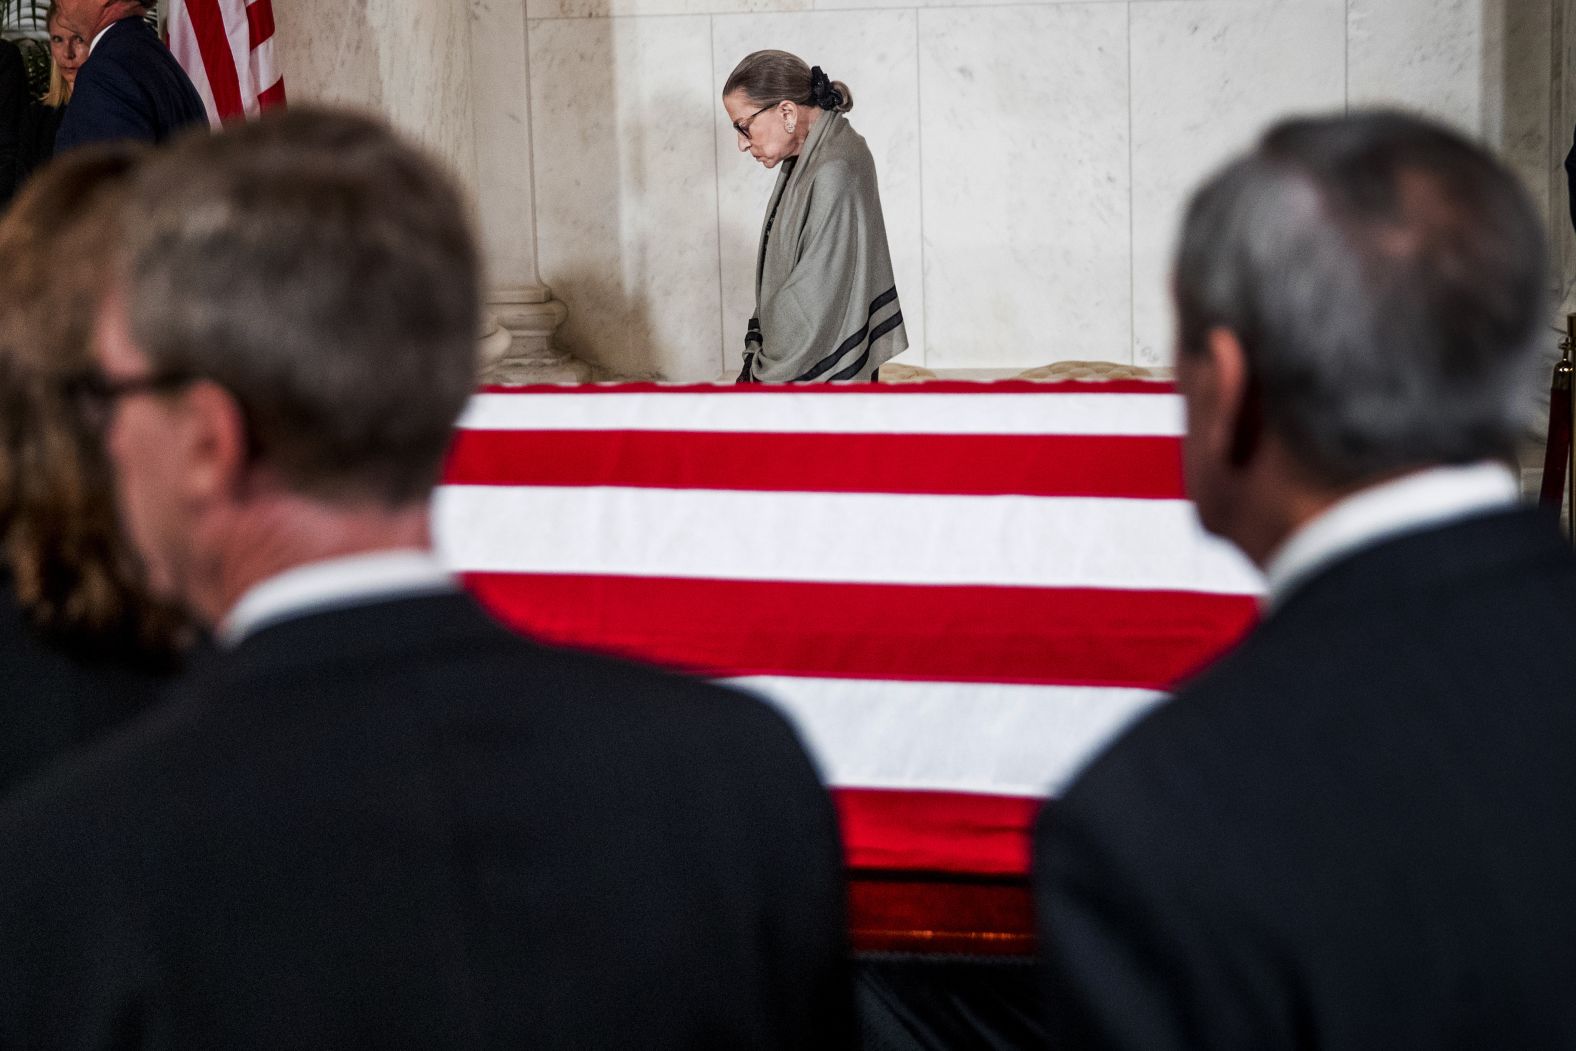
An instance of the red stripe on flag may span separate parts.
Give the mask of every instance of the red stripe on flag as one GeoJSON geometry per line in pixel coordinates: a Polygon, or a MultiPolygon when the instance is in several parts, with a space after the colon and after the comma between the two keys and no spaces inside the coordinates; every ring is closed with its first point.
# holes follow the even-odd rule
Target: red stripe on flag
{"type": "Polygon", "coordinates": [[[1156,591],[720,580],[584,575],[479,573],[466,575],[467,585],[501,620],[546,641],[618,654],[714,677],[751,675],[1119,687],[1166,689],[1196,671],[1249,629],[1259,608],[1252,596],[1156,591]]]}
{"type": "Polygon", "coordinates": [[[261,92],[258,97],[260,110],[266,111],[276,107],[282,107],[286,105],[286,95],[284,81],[281,77],[275,84],[261,92]]]}
{"type": "Polygon", "coordinates": [[[457,433],[445,474],[445,483],[470,485],[619,486],[651,488],[977,495],[1015,495],[1181,499],[1183,494],[1179,440],[1172,437],[1124,436],[769,433],[463,430],[457,433]]]}
{"type": "Polygon", "coordinates": [[[220,119],[230,119],[245,115],[237,71],[231,51],[219,0],[184,0],[192,29],[201,57],[211,93],[220,119]]]}
{"type": "Polygon", "coordinates": [[[1011,876],[1027,875],[1030,864],[1029,831],[1044,800],[1034,798],[935,791],[845,788],[831,790],[843,835],[846,867],[856,871],[902,869],[1011,876]]]}
{"type": "Polygon", "coordinates": [[[985,382],[951,381],[917,383],[797,384],[672,384],[652,382],[627,382],[596,384],[572,384],[488,385],[478,388],[478,393],[536,395],[548,394],[595,395],[621,395],[651,393],[715,394],[721,396],[747,396],[764,394],[853,395],[1018,394],[1041,395],[1070,394],[1127,394],[1174,395],[1178,389],[1173,382],[1139,380],[1107,381],[1039,381],[1004,380],[985,382]]]}
{"type": "Polygon", "coordinates": [[[850,935],[854,949],[863,952],[906,952],[998,956],[1030,956],[1034,948],[1034,917],[1031,889],[1026,879],[987,880],[950,877],[944,881],[894,874],[867,875],[856,872],[850,875],[847,900],[850,935]]]}
{"type": "Polygon", "coordinates": [[[270,0],[256,0],[245,7],[249,30],[249,44],[253,50],[272,37],[275,31],[275,24],[270,0]]]}

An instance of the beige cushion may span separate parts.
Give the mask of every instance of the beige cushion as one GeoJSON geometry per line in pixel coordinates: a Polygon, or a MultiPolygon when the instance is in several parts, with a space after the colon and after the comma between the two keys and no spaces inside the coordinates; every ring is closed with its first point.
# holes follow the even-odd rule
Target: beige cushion
{"type": "Polygon", "coordinates": [[[939,378],[935,372],[927,368],[894,362],[888,362],[879,367],[878,377],[881,382],[895,383],[912,382],[920,382],[934,380],[939,378]]]}
{"type": "Polygon", "coordinates": [[[1074,380],[1085,381],[1138,379],[1149,380],[1170,379],[1172,369],[1151,368],[1105,361],[1070,360],[1057,362],[1027,370],[1018,375],[1017,379],[1043,381],[1063,381],[1074,380]]]}

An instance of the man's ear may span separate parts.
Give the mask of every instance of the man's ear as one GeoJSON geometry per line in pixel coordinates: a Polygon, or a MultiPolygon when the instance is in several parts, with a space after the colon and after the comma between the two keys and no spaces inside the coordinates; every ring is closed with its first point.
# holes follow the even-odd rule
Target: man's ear
{"type": "Polygon", "coordinates": [[[1261,391],[1249,364],[1246,351],[1238,335],[1231,329],[1217,326],[1207,333],[1205,350],[1213,380],[1215,401],[1211,426],[1211,447],[1224,454],[1224,461],[1233,467],[1243,467],[1252,462],[1262,444],[1264,423],[1261,391]]]}
{"type": "Polygon", "coordinates": [[[251,460],[249,430],[244,412],[232,394],[220,385],[206,380],[198,380],[186,391],[182,432],[187,468],[187,486],[189,494],[203,501],[232,500],[242,495],[246,484],[251,460]]]}

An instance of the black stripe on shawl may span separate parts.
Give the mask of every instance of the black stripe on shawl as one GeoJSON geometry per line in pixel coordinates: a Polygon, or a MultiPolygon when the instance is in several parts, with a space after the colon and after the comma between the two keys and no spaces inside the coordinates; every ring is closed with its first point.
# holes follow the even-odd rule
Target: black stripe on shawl
{"type": "Polygon", "coordinates": [[[761,345],[763,340],[758,318],[752,317],[748,323],[747,332],[745,336],[745,345],[748,349],[752,344],[761,345]]]}
{"type": "Polygon", "coordinates": [[[869,319],[880,309],[897,299],[897,292],[895,286],[874,299],[870,306],[865,324],[841,344],[837,349],[817,363],[797,379],[801,381],[814,380],[830,369],[849,352],[866,340],[869,330],[869,319]]]}
{"type": "Polygon", "coordinates": [[[847,380],[857,376],[868,361],[875,342],[904,322],[899,310],[877,326],[870,334],[868,343],[862,355],[854,364],[830,378],[834,381],[847,380]]]}

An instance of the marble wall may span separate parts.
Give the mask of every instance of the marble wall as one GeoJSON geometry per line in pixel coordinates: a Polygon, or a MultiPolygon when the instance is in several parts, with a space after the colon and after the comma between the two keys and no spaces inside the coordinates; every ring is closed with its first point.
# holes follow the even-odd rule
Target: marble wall
{"type": "Polygon", "coordinates": [[[1576,232],[1565,218],[1568,187],[1563,163],[1566,152],[1572,148],[1576,125],[1576,0],[1550,0],[1549,69],[1549,149],[1545,157],[1546,164],[1541,173],[1534,171],[1532,175],[1544,175],[1548,188],[1557,270],[1560,280],[1561,313],[1576,313],[1576,232]]]}
{"type": "Polygon", "coordinates": [[[470,13],[464,3],[396,0],[273,0],[277,31],[276,49],[282,62],[289,97],[296,101],[307,99],[369,109],[383,114],[446,160],[472,189],[478,178],[470,13]]]}
{"type": "MultiPolygon", "coordinates": [[[[897,279],[912,345],[902,360],[937,368],[1013,368],[1075,357],[1163,365],[1171,357],[1165,279],[1178,211],[1195,180],[1282,114],[1396,103],[1440,116],[1501,150],[1551,216],[1565,214],[1563,159],[1571,128],[1568,26],[1576,30],[1576,0],[847,0],[447,0],[370,52],[355,37],[406,7],[405,0],[274,0],[289,59],[293,90],[384,103],[462,70],[456,13],[464,8],[477,54],[524,46],[516,64],[474,70],[469,86],[477,134],[469,154],[437,114],[427,134],[479,179],[489,254],[520,270],[527,261],[569,310],[557,343],[611,375],[707,380],[737,369],[750,310],[756,237],[774,177],[739,152],[717,98],[727,73],[746,52],[770,46],[794,51],[851,85],[857,100],[850,119],[876,157],[897,279]],[[288,10],[310,7],[316,14],[290,37],[288,10]]],[[[1565,259],[1576,251],[1567,233],[1558,246],[1565,259]]]]}
{"type": "Polygon", "coordinates": [[[289,99],[343,105],[378,112],[447,162],[471,196],[487,268],[488,300],[482,321],[482,364],[486,380],[526,379],[575,380],[589,378],[590,369],[555,352],[550,341],[566,310],[538,278],[524,4],[513,0],[276,0],[277,50],[282,58],[289,99]]]}

